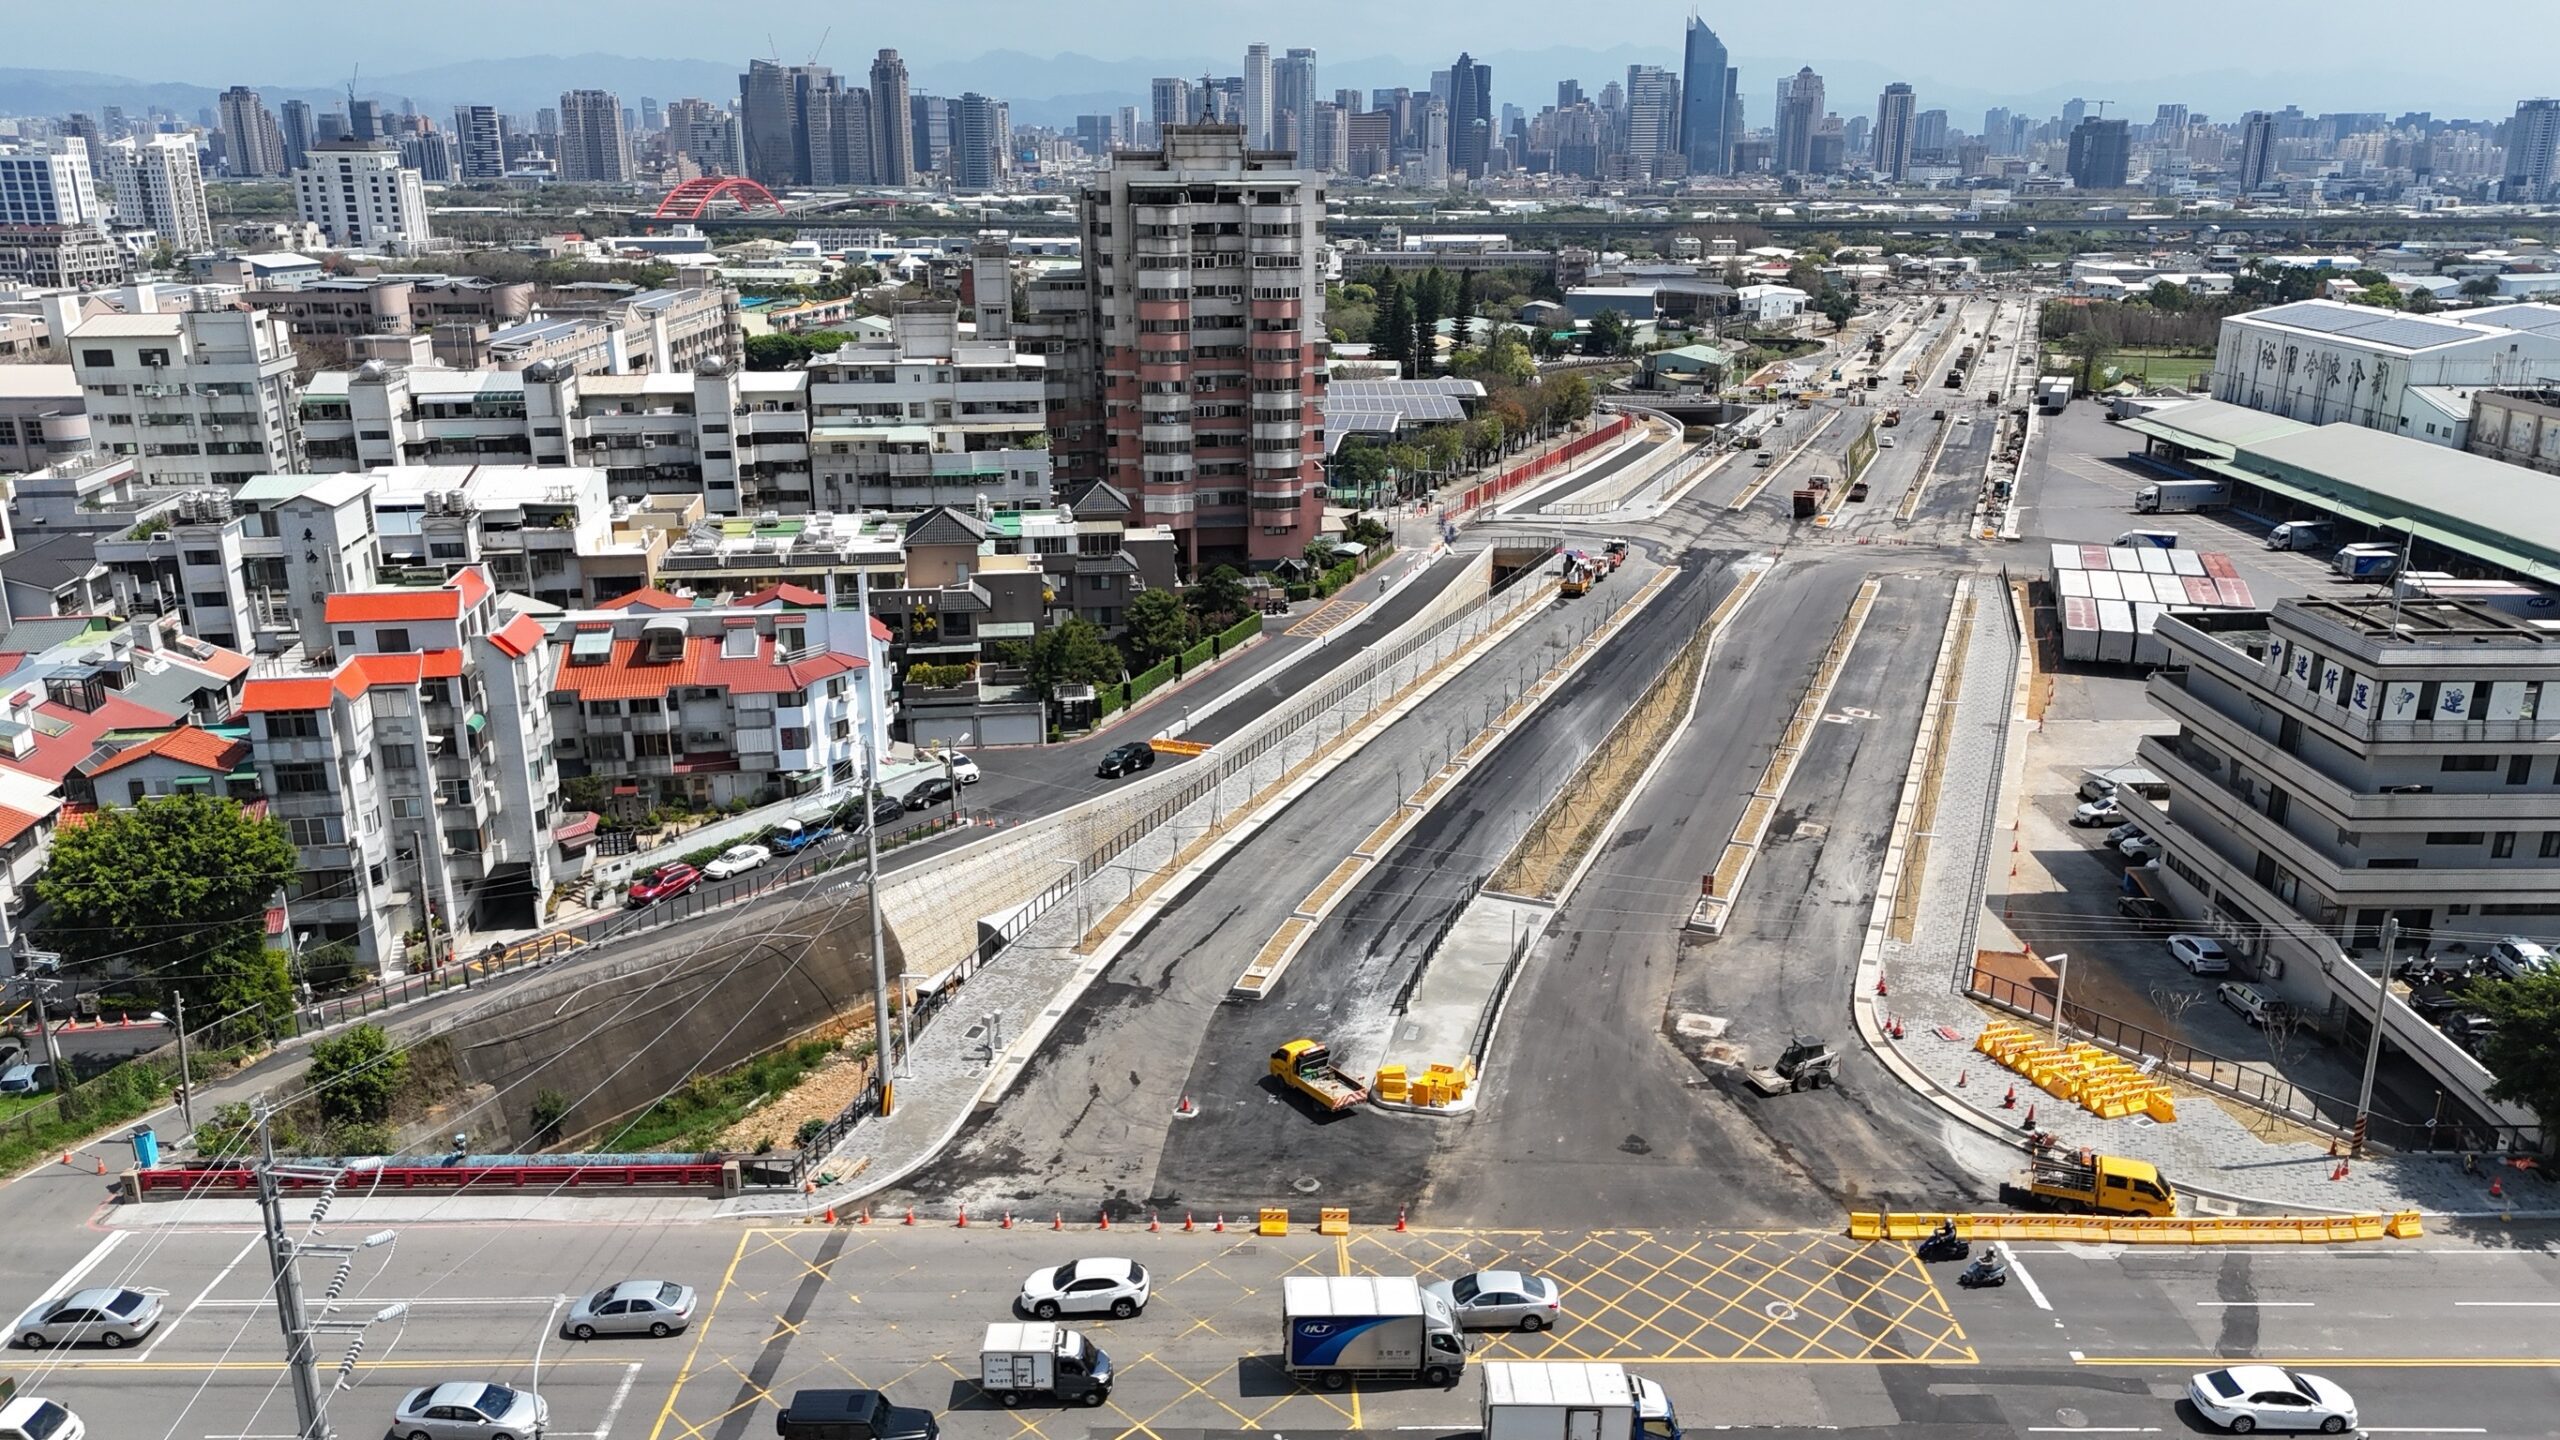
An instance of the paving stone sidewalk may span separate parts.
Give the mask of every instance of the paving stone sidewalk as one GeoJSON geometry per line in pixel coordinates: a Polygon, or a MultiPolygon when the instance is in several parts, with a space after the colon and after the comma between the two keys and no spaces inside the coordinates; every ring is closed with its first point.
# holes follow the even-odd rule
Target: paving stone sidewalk
{"type": "Polygon", "coordinates": [[[2496,1214],[2509,1205],[2560,1210],[2547,1188],[2528,1179],[2523,1194],[2511,1183],[2504,1202],[2489,1198],[2487,1175],[2466,1175],[2454,1159],[2381,1157],[2354,1163],[2347,1178],[2335,1180],[2327,1145],[2263,1140],[2212,1099],[2181,1089],[2177,1121],[2162,1126],[2140,1116],[2107,1121],[2029,1085],[1971,1048],[1987,1021],[1986,1010],[1959,992],[1978,944],[2011,949],[2017,945],[1986,901],[1988,870],[2010,821],[1996,814],[2018,654],[1999,578],[1984,574],[1973,581],[1977,598],[1945,761],[1911,944],[1885,943],[1884,959],[1893,982],[1889,998],[1856,997],[1902,1019],[1905,1037],[1891,1044],[1933,1082],[1940,1105],[1965,1108],[2014,1131],[2034,1101],[2037,1125],[2066,1142],[2150,1159],[2183,1187],[2284,1207],[2384,1211],[2414,1208],[2447,1213],[2496,1214]],[[2019,1081],[2019,1108],[2005,1111],[2000,1103],[2010,1081],[2019,1081]],[[1959,1036],[1951,1042],[1937,1033],[1942,1026],[1959,1036]]]}

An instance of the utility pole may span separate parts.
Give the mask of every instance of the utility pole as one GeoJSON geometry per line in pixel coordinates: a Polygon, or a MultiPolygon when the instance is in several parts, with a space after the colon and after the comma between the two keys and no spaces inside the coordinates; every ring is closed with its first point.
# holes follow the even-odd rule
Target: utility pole
{"type": "Polygon", "coordinates": [[[261,1103],[256,1118],[259,1134],[258,1193],[276,1298],[279,1324],[286,1343],[286,1362],[297,1412],[297,1440],[333,1440],[320,1403],[312,1352],[310,1331],[299,1280],[296,1243],[285,1231],[273,1144],[270,1109],[261,1103]]]}
{"type": "Polygon", "coordinates": [[[191,1069],[183,994],[179,993],[174,998],[178,1050],[181,1068],[178,1096],[183,1120],[191,1133],[195,1127],[192,1105],[191,1069]]]}
{"type": "Polygon", "coordinates": [[[2381,965],[2375,976],[2377,991],[2359,1094],[2352,1145],[2353,1154],[2363,1156],[2368,1134],[2371,1104],[2375,1086],[2389,996],[2390,977],[2399,929],[2397,916],[2387,916],[2383,925],[2381,965]]]}
{"type": "Polygon", "coordinates": [[[61,983],[56,977],[61,958],[58,953],[19,948],[16,953],[18,970],[35,1012],[36,1026],[43,1045],[60,1114],[66,1118],[73,1117],[77,1108],[68,1073],[62,1062],[56,1032],[47,1014],[47,1002],[61,983]]]}

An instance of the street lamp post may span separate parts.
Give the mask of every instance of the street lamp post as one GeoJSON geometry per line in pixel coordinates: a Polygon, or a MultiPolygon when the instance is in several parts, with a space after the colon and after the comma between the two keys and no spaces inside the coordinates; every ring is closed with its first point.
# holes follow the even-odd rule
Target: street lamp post
{"type": "Polygon", "coordinates": [[[2382,964],[2375,976],[2376,998],[2371,1018],[2371,1027],[2359,1093],[2352,1145],[2353,1153],[2361,1157],[2365,1147],[2389,997],[2390,976],[2399,930],[2398,918],[2386,916],[2382,930],[2382,964]]]}
{"type": "Polygon", "coordinates": [[[2067,975],[2068,953],[2056,953],[2048,958],[2055,968],[2057,980],[2052,1028],[2053,1044],[2058,1051],[2062,1043],[2062,1021],[2067,975]]]}

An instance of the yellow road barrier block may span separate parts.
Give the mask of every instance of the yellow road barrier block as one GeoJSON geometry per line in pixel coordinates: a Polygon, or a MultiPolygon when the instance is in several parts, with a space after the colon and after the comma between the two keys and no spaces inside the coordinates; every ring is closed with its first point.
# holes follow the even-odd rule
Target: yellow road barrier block
{"type": "Polygon", "coordinates": [[[1284,1208],[1265,1207],[1258,1210],[1257,1234],[1266,1237],[1284,1237],[1289,1233],[1290,1223],[1288,1211],[1284,1208]]]}
{"type": "Polygon", "coordinates": [[[1319,1216],[1318,1233],[1325,1236],[1346,1236],[1349,1232],[1348,1209],[1343,1207],[1328,1207],[1320,1210],[1319,1216]]]}

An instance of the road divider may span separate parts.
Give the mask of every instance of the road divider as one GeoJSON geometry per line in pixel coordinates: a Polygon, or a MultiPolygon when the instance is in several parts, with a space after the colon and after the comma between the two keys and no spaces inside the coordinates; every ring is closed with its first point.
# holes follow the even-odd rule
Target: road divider
{"type": "Polygon", "coordinates": [[[1828,704],[1829,697],[1882,587],[1882,579],[1870,578],[1861,583],[1835,636],[1744,810],[1714,871],[1707,877],[1686,928],[1710,935],[1720,934],[1782,802],[1785,789],[1828,704]]]}
{"type": "Polygon", "coordinates": [[[1776,476],[1801,455],[1845,412],[1835,408],[1815,425],[1805,438],[1756,476],[1728,506],[1729,511],[1741,511],[1754,501],[1776,476]]]}
{"type": "Polygon", "coordinates": [[[2386,1214],[2378,1212],[2336,1216],[2286,1216],[2250,1218],[1868,1212],[1851,1213],[1847,1233],[1851,1239],[1882,1242],[1918,1241],[1951,1221],[1959,1238],[1978,1241],[2023,1240],[2087,1243],[2182,1245],[2249,1244],[2328,1244],[2423,1237],[2421,1213],[2410,1210],[2386,1214]]]}
{"type": "Polygon", "coordinates": [[[1208,744],[1194,741],[1157,737],[1148,742],[1151,749],[1158,753],[1186,757],[1195,757],[1205,753],[1212,747],[1208,744]]]}

